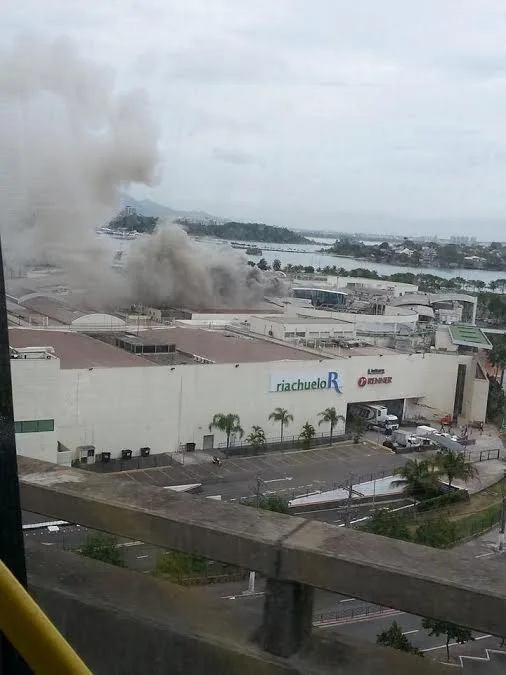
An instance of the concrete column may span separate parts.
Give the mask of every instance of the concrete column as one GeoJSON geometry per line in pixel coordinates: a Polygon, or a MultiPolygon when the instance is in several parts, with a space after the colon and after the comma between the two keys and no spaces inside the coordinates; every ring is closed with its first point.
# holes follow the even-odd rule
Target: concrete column
{"type": "Polygon", "coordinates": [[[274,579],[268,579],[266,584],[262,631],[263,648],[269,653],[282,657],[289,657],[300,649],[305,639],[311,635],[313,607],[313,588],[302,584],[274,579]]]}

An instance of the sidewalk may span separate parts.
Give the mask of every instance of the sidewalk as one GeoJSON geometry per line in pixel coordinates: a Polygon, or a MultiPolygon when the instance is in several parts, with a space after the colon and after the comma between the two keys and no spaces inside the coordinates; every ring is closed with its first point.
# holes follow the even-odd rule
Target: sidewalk
{"type": "Polygon", "coordinates": [[[483,490],[498,482],[504,478],[504,472],[506,469],[506,462],[502,459],[497,460],[491,460],[472,463],[478,472],[477,476],[466,483],[457,479],[452,483],[457,487],[468,490],[469,494],[474,494],[483,490]]]}

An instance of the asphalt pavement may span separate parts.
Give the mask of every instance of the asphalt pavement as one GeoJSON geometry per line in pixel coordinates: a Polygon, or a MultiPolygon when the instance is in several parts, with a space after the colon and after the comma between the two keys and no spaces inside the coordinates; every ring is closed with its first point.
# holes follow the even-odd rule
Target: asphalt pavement
{"type": "Polygon", "coordinates": [[[358,444],[340,443],[334,446],[309,450],[267,454],[254,457],[237,457],[224,459],[220,466],[209,463],[132,470],[107,475],[109,480],[128,480],[166,487],[174,485],[201,483],[203,496],[220,495],[225,500],[234,500],[253,496],[256,492],[258,479],[262,493],[278,493],[290,498],[333,488],[344,484],[351,479],[356,483],[391,473],[394,469],[403,465],[408,458],[393,453],[380,445],[367,440],[358,444]]]}

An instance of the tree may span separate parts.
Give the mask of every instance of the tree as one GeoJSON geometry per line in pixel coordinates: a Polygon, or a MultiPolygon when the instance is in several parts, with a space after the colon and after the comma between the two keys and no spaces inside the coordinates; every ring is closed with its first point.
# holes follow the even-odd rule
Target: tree
{"type": "Polygon", "coordinates": [[[473,641],[472,630],[459,626],[455,624],[430,618],[424,618],[422,622],[423,628],[428,631],[430,636],[446,635],[446,644],[447,660],[449,661],[450,657],[449,646],[452,640],[459,644],[463,644],[469,641],[473,641]]]}
{"type": "Polygon", "coordinates": [[[358,416],[354,416],[351,421],[349,426],[349,430],[352,435],[353,443],[358,444],[365,433],[367,428],[367,423],[362,417],[358,416]]]}
{"type": "Polygon", "coordinates": [[[238,433],[242,439],[244,432],[240,424],[240,417],[236,414],[227,414],[219,413],[214,415],[212,422],[209,425],[209,432],[214,428],[219,430],[226,434],[226,448],[229,449],[230,445],[230,435],[238,433]]]}
{"type": "Polygon", "coordinates": [[[255,498],[244,499],[240,501],[241,504],[254,507],[273,512],[288,514],[289,512],[289,502],[286,498],[276,494],[264,495],[259,494],[258,498],[255,498]]]}
{"type": "Polygon", "coordinates": [[[420,461],[416,460],[410,460],[401,468],[395,473],[401,478],[392,481],[392,485],[397,486],[403,485],[405,494],[419,500],[426,499],[437,495],[440,491],[440,485],[438,479],[438,473],[435,469],[434,463],[424,459],[420,461]]]}
{"type": "Polygon", "coordinates": [[[374,534],[407,541],[411,541],[411,535],[405,518],[398,514],[383,508],[374,511],[369,519],[363,527],[363,530],[374,534]]]}
{"type": "Polygon", "coordinates": [[[253,425],[250,433],[245,440],[253,447],[255,454],[266,444],[266,440],[265,433],[262,427],[255,425],[253,425]]]}
{"type": "Polygon", "coordinates": [[[316,434],[314,426],[308,421],[306,421],[302,428],[301,432],[299,436],[303,441],[303,447],[309,450],[312,440],[316,434]]]}
{"type": "Polygon", "coordinates": [[[278,258],[273,261],[272,268],[275,271],[280,271],[281,269],[281,262],[278,258]]]}
{"type": "Polygon", "coordinates": [[[167,551],[161,555],[157,559],[153,573],[156,576],[166,577],[172,580],[176,581],[196,575],[203,576],[207,572],[208,559],[192,554],[176,551],[167,551]]]}
{"type": "Polygon", "coordinates": [[[269,416],[268,420],[275,422],[280,422],[280,435],[281,443],[283,440],[283,435],[284,427],[287,426],[291,422],[293,422],[293,416],[287,410],[280,407],[277,407],[269,416]]]}
{"type": "Polygon", "coordinates": [[[429,519],[425,520],[417,527],[414,538],[414,541],[419,544],[435,548],[447,548],[454,543],[457,537],[457,528],[455,522],[442,517],[435,519],[429,519]]]}
{"type": "Polygon", "coordinates": [[[322,418],[318,423],[319,427],[322,424],[327,423],[329,424],[329,428],[330,444],[332,444],[333,434],[334,429],[339,421],[346,422],[345,417],[337,413],[335,407],[329,407],[318,414],[322,418]]]}
{"type": "MultiPolygon", "coordinates": [[[[500,289],[502,294],[504,294],[506,286],[506,279],[502,279],[500,278],[494,281],[496,289],[500,289]]],[[[492,281],[489,285],[490,288],[491,286],[492,281]]]]}
{"type": "Polygon", "coordinates": [[[269,266],[267,262],[264,258],[261,258],[257,264],[257,267],[262,270],[265,271],[269,269],[269,266]]]}
{"type": "Polygon", "coordinates": [[[436,463],[440,470],[447,476],[448,482],[448,491],[450,492],[454,479],[460,479],[466,482],[477,475],[477,471],[474,465],[467,461],[464,455],[449,449],[441,448],[438,452],[436,458],[436,463]]]}
{"type": "Polygon", "coordinates": [[[498,379],[499,370],[501,371],[500,384],[502,389],[504,378],[504,370],[506,367],[506,339],[504,335],[494,337],[492,349],[488,353],[488,359],[491,365],[496,368],[496,379],[498,379]]]}
{"type": "Polygon", "coordinates": [[[84,556],[110,564],[120,567],[125,567],[125,564],[121,548],[119,550],[116,538],[105,534],[89,535],[83,545],[75,551],[84,556]]]}
{"type": "Polygon", "coordinates": [[[389,647],[405,652],[417,655],[421,657],[425,656],[418,648],[414,647],[408,639],[403,633],[401,627],[394,620],[390,628],[378,634],[376,641],[378,645],[389,647]]]}

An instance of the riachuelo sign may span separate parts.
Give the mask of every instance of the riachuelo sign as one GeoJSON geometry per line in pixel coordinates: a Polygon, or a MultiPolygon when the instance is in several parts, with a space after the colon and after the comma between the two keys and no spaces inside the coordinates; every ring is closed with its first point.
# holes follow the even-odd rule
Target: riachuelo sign
{"type": "Polygon", "coordinates": [[[337,371],[323,370],[317,370],[319,371],[287,372],[272,373],[270,379],[270,392],[288,392],[324,390],[328,390],[337,393],[342,393],[342,381],[340,375],[337,371]]]}

